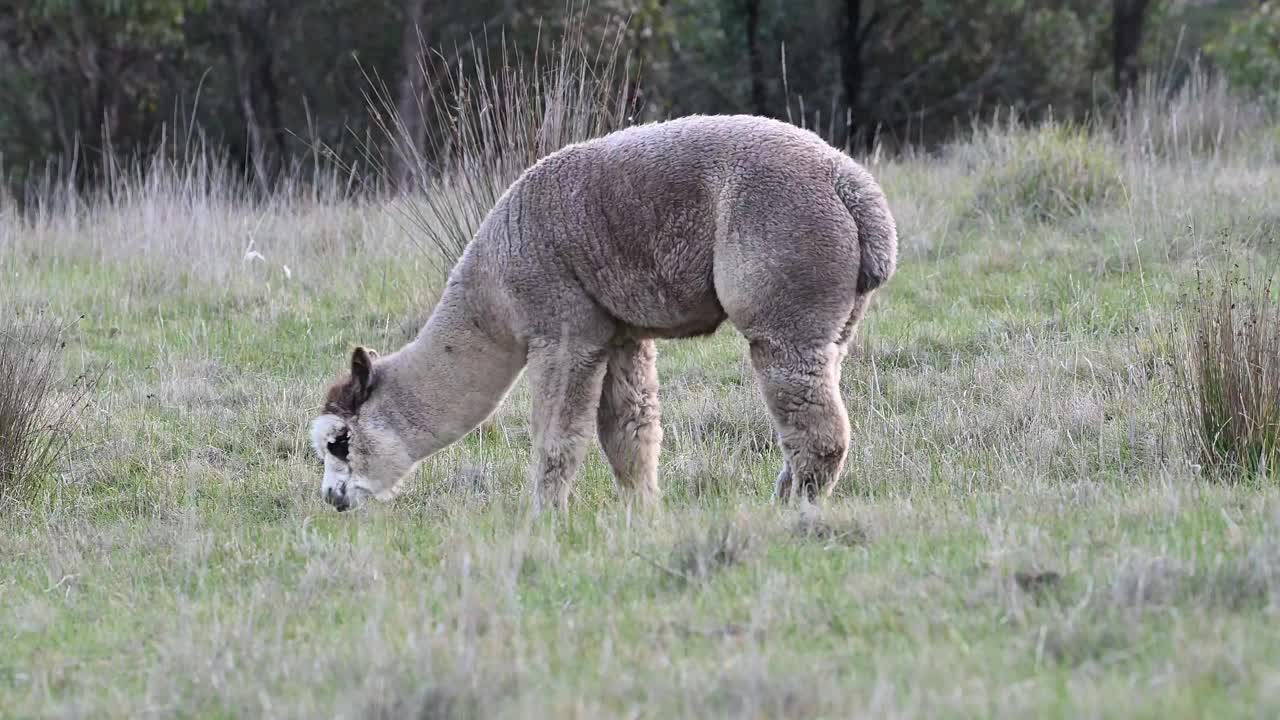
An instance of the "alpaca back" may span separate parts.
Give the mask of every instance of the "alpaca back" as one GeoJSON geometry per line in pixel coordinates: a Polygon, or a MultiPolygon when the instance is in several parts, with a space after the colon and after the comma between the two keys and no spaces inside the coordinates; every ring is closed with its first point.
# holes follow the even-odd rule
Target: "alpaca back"
{"type": "Polygon", "coordinates": [[[866,170],[810,132],[782,122],[749,116],[698,116],[634,127],[564,149],[543,159],[523,174],[502,197],[477,235],[467,261],[494,268],[492,282],[508,291],[508,306],[514,313],[529,313],[582,293],[621,325],[655,336],[686,336],[712,331],[727,315],[715,282],[717,257],[764,265],[801,262],[806,257],[835,265],[864,292],[883,282],[891,272],[897,237],[881,191],[866,170]],[[870,253],[860,251],[860,236],[874,247],[870,253]]]}

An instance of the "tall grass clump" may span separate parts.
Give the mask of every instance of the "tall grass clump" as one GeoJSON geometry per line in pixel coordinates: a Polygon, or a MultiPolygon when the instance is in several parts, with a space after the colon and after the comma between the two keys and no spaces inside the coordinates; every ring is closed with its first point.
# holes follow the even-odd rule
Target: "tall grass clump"
{"type": "Polygon", "coordinates": [[[977,172],[977,183],[968,208],[973,214],[998,220],[1021,215],[1045,223],[1078,215],[1091,208],[1117,203],[1123,195],[1122,170],[1105,138],[1078,126],[1062,124],[1051,120],[1031,127],[1023,127],[1013,123],[995,123],[976,132],[969,142],[959,148],[957,154],[977,172]]]}
{"type": "Polygon", "coordinates": [[[1176,343],[1175,376],[1186,446],[1205,474],[1222,479],[1241,477],[1280,478],[1280,294],[1275,291],[1272,281],[1252,281],[1229,276],[1219,283],[1201,281],[1176,343]]]}
{"type": "Polygon", "coordinates": [[[383,168],[408,167],[414,180],[412,193],[403,204],[414,231],[427,241],[424,248],[445,272],[452,266],[500,196],[521,173],[538,160],[570,144],[604,135],[630,123],[637,104],[630,63],[622,51],[625,27],[592,39],[584,11],[574,13],[549,52],[537,50],[530,62],[506,44],[496,60],[485,57],[475,42],[468,58],[429,49],[418,61],[425,87],[434,88],[430,98],[420,98],[415,110],[424,122],[418,123],[406,118],[385,89],[370,94],[370,105],[376,124],[397,156],[379,163],[383,168]]]}
{"type": "Polygon", "coordinates": [[[1197,67],[1176,87],[1155,74],[1144,76],[1137,93],[1125,104],[1116,121],[1117,138],[1130,157],[1138,160],[1195,158],[1199,159],[1224,160],[1243,153],[1260,160],[1275,158],[1274,115],[1260,102],[1243,97],[1232,90],[1223,76],[1202,70],[1197,67]]]}
{"type": "Polygon", "coordinates": [[[32,500],[68,447],[71,417],[89,387],[81,378],[69,392],[61,386],[61,368],[59,357],[65,331],[62,325],[38,321],[10,321],[0,328],[0,503],[32,500]]]}

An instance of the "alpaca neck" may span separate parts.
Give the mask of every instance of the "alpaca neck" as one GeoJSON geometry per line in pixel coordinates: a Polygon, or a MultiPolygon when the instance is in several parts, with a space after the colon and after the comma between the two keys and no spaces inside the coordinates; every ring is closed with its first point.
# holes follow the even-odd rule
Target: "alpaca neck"
{"type": "Polygon", "coordinates": [[[463,285],[451,283],[417,338],[379,363],[379,374],[387,383],[386,392],[393,393],[402,424],[398,431],[415,460],[420,460],[453,443],[475,428],[491,414],[509,391],[525,362],[525,352],[515,342],[505,343],[483,331],[485,319],[475,312],[463,285]]]}

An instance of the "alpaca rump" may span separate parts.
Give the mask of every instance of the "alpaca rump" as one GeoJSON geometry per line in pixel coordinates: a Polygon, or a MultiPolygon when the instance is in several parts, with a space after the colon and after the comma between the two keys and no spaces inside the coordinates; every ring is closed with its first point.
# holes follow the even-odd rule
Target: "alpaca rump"
{"type": "Polygon", "coordinates": [[[523,370],[533,397],[531,491],[536,508],[565,508],[590,435],[596,434],[626,500],[649,505],[659,498],[657,470],[661,434],[654,339],[708,335],[727,319],[749,342],[751,363],[780,440],[783,457],[775,491],[779,498],[827,496],[842,471],[851,430],[839,389],[840,368],[849,342],[875,290],[894,274],[897,251],[896,227],[882,191],[867,170],[810,132],[778,121],[748,116],[698,116],[639,126],[564,148],[531,166],[500,198],[451,272],[439,303],[415,340],[383,358],[357,347],[348,373],[330,389],[324,413],[312,423],[312,444],[326,466],[322,494],[340,510],[365,495],[389,497],[419,461],[460,438],[492,413],[523,370]]]}

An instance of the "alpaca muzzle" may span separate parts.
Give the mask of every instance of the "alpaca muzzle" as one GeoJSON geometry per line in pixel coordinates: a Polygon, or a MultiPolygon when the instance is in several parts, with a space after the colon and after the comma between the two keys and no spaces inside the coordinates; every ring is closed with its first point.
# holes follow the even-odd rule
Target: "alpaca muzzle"
{"type": "Polygon", "coordinates": [[[347,510],[352,506],[351,496],[348,492],[346,482],[342,484],[325,488],[324,493],[325,500],[334,507],[337,511],[342,512],[347,510]]]}
{"type": "Polygon", "coordinates": [[[355,492],[356,488],[347,465],[331,456],[326,458],[326,467],[321,489],[324,500],[340,512],[350,509],[355,502],[355,492]]]}

